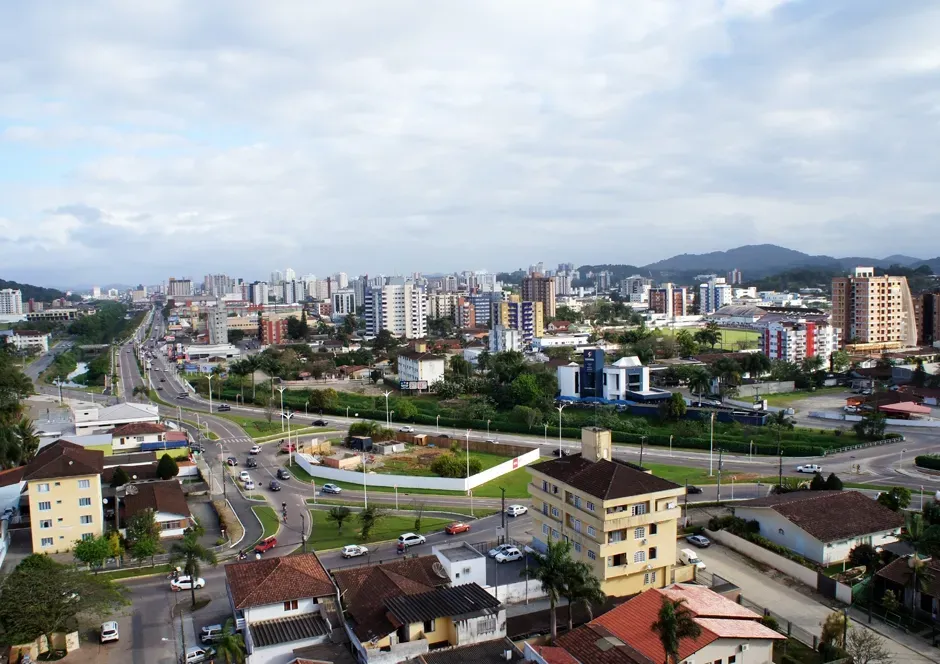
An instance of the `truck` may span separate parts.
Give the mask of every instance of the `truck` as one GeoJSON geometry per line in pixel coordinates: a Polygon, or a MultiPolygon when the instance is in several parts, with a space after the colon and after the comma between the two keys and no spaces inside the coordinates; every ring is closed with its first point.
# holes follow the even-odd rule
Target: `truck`
{"type": "Polygon", "coordinates": [[[679,553],[679,559],[682,564],[692,565],[696,567],[696,569],[702,570],[706,570],[706,565],[698,556],[696,552],[691,549],[681,549],[679,553]]]}

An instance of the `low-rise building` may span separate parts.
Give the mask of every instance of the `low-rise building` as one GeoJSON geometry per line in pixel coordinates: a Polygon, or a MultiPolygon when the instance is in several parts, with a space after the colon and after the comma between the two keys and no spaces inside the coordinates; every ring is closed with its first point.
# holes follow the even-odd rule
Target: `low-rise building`
{"type": "Polygon", "coordinates": [[[901,515],[856,491],[799,491],[736,503],[734,509],[735,515],[749,521],[755,521],[760,525],[759,534],[769,540],[819,564],[828,565],[846,560],[851,549],[860,544],[869,544],[876,547],[896,541],[904,522],[901,515]]]}
{"type": "Polygon", "coordinates": [[[3,335],[0,339],[4,339],[18,351],[24,351],[28,352],[34,350],[40,353],[48,352],[50,334],[32,330],[13,330],[8,333],[3,335]]]}
{"type": "Polygon", "coordinates": [[[137,483],[128,488],[123,500],[124,518],[120,521],[126,524],[130,518],[139,513],[148,510],[153,511],[161,538],[175,538],[182,537],[186,529],[195,523],[178,480],[141,483],[137,483]]]}
{"type": "Polygon", "coordinates": [[[112,441],[112,451],[116,453],[135,452],[140,450],[142,445],[146,443],[159,443],[166,442],[166,437],[168,430],[164,425],[152,422],[138,422],[117,427],[111,431],[112,441]]]}
{"type": "Polygon", "coordinates": [[[486,573],[487,557],[465,542],[441,545],[433,546],[432,551],[437,557],[450,579],[452,585],[459,585],[467,583],[476,583],[481,586],[487,586],[486,573]]]}
{"type": "Polygon", "coordinates": [[[654,402],[669,399],[671,392],[651,387],[649,367],[643,365],[637,357],[624,357],[609,365],[605,364],[605,352],[600,349],[585,350],[583,365],[573,362],[556,368],[560,398],[575,401],[589,399],[615,403],[620,402],[654,402]]]}
{"type": "Polygon", "coordinates": [[[779,360],[799,364],[806,358],[819,357],[828,366],[831,354],[839,349],[839,331],[827,322],[802,319],[795,320],[777,320],[757,325],[760,332],[759,348],[770,360],[779,360]]]}
{"type": "Polygon", "coordinates": [[[141,423],[155,423],[159,422],[158,406],[126,402],[107,407],[89,406],[72,406],[72,412],[76,435],[84,435],[100,433],[109,433],[114,429],[128,424],[141,423]]]}
{"type": "Polygon", "coordinates": [[[444,378],[445,360],[442,356],[419,352],[410,351],[398,354],[398,364],[399,378],[402,390],[424,390],[444,378]]]}

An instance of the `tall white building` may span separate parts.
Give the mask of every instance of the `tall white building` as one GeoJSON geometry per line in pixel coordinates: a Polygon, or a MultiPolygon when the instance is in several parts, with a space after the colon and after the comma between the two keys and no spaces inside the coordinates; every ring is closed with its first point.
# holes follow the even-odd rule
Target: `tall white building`
{"type": "Polygon", "coordinates": [[[352,289],[341,289],[333,293],[332,298],[333,318],[343,318],[350,314],[355,314],[357,303],[355,293],[352,289]]]}
{"type": "Polygon", "coordinates": [[[250,292],[249,294],[251,303],[255,305],[267,305],[269,298],[269,285],[265,282],[253,282],[250,286],[250,292]]]}
{"type": "Polygon", "coordinates": [[[21,291],[17,289],[2,289],[0,292],[0,314],[15,315],[23,314],[22,295],[21,291]]]}
{"type": "Polygon", "coordinates": [[[427,299],[424,288],[409,281],[402,284],[391,284],[376,288],[371,288],[366,291],[364,305],[364,315],[367,335],[374,336],[382,329],[386,329],[396,336],[411,339],[424,337],[427,333],[427,299]]]}
{"type": "Polygon", "coordinates": [[[285,269],[284,276],[284,281],[292,281],[296,280],[296,274],[293,268],[289,267],[285,269]]]}
{"type": "Polygon", "coordinates": [[[282,283],[280,288],[282,301],[286,304],[294,304],[303,299],[303,294],[300,290],[300,283],[293,280],[287,280],[282,283]]]}
{"type": "Polygon", "coordinates": [[[522,336],[520,331],[516,329],[505,327],[501,325],[495,325],[491,330],[489,336],[489,352],[494,353],[522,350],[522,336]]]}
{"type": "Polygon", "coordinates": [[[343,272],[338,272],[333,277],[334,289],[338,290],[347,289],[349,286],[349,282],[348,275],[343,272]]]}
{"type": "Polygon", "coordinates": [[[713,277],[706,282],[699,285],[699,294],[700,298],[699,305],[700,309],[699,313],[703,315],[713,313],[722,307],[731,304],[733,297],[732,288],[723,277],[713,277]]]}
{"type": "Polygon", "coordinates": [[[228,343],[227,326],[227,310],[223,307],[215,307],[209,309],[207,315],[207,327],[209,340],[209,344],[224,344],[228,343]]]}
{"type": "Polygon", "coordinates": [[[825,320],[779,320],[759,325],[761,335],[759,348],[770,360],[781,360],[793,363],[801,363],[805,358],[820,357],[828,368],[831,354],[839,348],[839,330],[825,320]]]}
{"type": "Polygon", "coordinates": [[[101,295],[101,290],[99,286],[93,286],[92,291],[92,298],[95,299],[100,299],[101,295]]]}
{"type": "Polygon", "coordinates": [[[427,309],[429,318],[449,318],[454,319],[456,310],[459,304],[460,296],[455,292],[447,292],[443,293],[436,293],[428,295],[428,304],[427,309]]]}

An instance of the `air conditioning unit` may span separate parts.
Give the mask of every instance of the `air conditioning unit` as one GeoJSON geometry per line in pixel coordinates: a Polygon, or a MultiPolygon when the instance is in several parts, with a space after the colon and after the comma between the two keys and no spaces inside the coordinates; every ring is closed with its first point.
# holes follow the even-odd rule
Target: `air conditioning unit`
{"type": "Polygon", "coordinates": [[[641,542],[642,545],[646,545],[647,543],[647,539],[642,539],[641,542]]]}
{"type": "Polygon", "coordinates": [[[677,503],[675,502],[670,502],[668,503],[667,504],[667,509],[673,509],[677,507],[677,503]]]}
{"type": "Polygon", "coordinates": [[[740,651],[743,652],[744,652],[748,651],[749,647],[749,644],[742,644],[740,647],[740,651]]]}

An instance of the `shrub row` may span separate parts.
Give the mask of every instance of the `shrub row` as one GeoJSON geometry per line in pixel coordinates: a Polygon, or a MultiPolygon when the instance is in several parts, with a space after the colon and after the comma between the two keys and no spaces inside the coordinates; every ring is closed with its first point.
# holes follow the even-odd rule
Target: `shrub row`
{"type": "Polygon", "coordinates": [[[940,455],[930,454],[926,455],[920,455],[915,457],[915,466],[933,470],[940,470],[940,455]]]}

